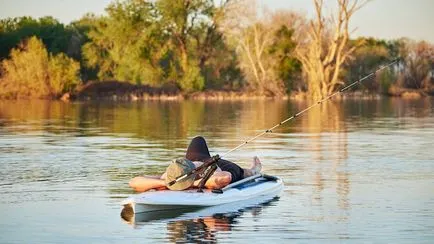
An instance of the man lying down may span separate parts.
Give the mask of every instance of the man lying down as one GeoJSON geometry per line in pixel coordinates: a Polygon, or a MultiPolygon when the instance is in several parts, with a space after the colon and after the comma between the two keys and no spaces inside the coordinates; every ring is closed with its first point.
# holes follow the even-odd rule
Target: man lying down
{"type": "MultiPolygon", "coordinates": [[[[152,189],[159,189],[157,190],[167,189],[168,183],[200,166],[205,162],[211,158],[205,139],[200,136],[193,138],[187,150],[186,157],[173,160],[164,173],[160,176],[139,176],[132,179],[129,183],[130,187],[139,192],[143,192],[152,189]]],[[[247,177],[260,173],[262,166],[260,160],[255,156],[250,168],[242,168],[236,164],[227,160],[219,159],[217,162],[217,169],[205,183],[205,187],[209,189],[220,189],[231,183],[235,182],[247,177]]],[[[184,181],[180,181],[170,187],[171,190],[183,190],[191,186],[191,181],[186,180],[184,181]]],[[[192,177],[195,177],[193,185],[195,187],[199,186],[200,180],[196,176],[192,175],[192,177]]]]}

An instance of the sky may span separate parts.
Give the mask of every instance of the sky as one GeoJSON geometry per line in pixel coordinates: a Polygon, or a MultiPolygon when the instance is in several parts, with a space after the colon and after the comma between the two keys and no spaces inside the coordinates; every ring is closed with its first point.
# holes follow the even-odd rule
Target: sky
{"type": "MultiPolygon", "coordinates": [[[[434,44],[434,30],[432,26],[434,25],[434,0],[372,0],[356,13],[351,22],[352,29],[357,28],[352,37],[363,36],[370,36],[383,39],[394,39],[402,37],[408,37],[415,40],[427,40],[434,44]]],[[[48,15],[53,17],[66,24],[78,19],[86,13],[104,14],[104,8],[113,0],[44,0],[40,1],[36,0],[0,0],[0,18],[27,16],[31,16],[37,18],[48,15]]],[[[258,0],[259,3],[264,5],[271,10],[286,9],[291,9],[301,11],[309,15],[313,14],[314,8],[311,0],[258,0]]],[[[324,0],[327,9],[332,10],[336,1],[332,0],[324,0]]]]}

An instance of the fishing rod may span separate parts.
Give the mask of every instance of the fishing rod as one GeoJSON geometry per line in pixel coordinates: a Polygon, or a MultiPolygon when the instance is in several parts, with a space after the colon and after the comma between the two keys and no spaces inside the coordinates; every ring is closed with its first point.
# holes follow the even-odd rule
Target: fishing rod
{"type": "Polygon", "coordinates": [[[323,103],[324,102],[330,99],[336,95],[342,93],[357,84],[370,77],[375,75],[378,72],[386,68],[391,66],[399,61],[399,59],[395,59],[395,60],[391,62],[386,65],[382,66],[364,77],[331,94],[320,100],[316,102],[310,106],[300,111],[288,118],[284,120],[270,128],[262,132],[257,135],[246,141],[245,141],[236,147],[222,154],[222,157],[224,157],[230,153],[253,141],[259,137],[267,133],[271,133],[274,129],[295,118],[306,112],[312,108],[323,103]]]}
{"type": "Polygon", "coordinates": [[[290,117],[282,121],[270,128],[258,134],[250,139],[245,141],[232,149],[224,153],[221,157],[217,154],[206,161],[200,166],[191,171],[190,172],[180,176],[174,180],[168,183],[168,186],[171,186],[180,181],[181,181],[194,174],[202,173],[204,176],[200,182],[198,191],[202,191],[203,186],[212,174],[217,168],[216,164],[219,159],[226,156],[232,152],[238,149],[260,137],[268,133],[272,133],[273,130],[289,121],[294,119],[298,117],[309,110],[319,105],[337,95],[344,92],[350,88],[363,81],[373,76],[378,72],[382,70],[391,66],[399,61],[399,59],[396,59],[386,65],[381,66],[374,71],[369,74],[350,84],[333,93],[314,103],[308,107],[296,113],[290,117]]]}

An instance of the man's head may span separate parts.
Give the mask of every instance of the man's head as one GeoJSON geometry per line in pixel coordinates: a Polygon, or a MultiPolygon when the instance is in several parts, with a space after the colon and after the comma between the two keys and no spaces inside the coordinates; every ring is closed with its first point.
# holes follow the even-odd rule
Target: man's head
{"type": "Polygon", "coordinates": [[[188,173],[195,169],[195,165],[189,160],[184,158],[178,158],[173,160],[166,170],[167,175],[165,181],[167,187],[171,190],[183,190],[188,188],[192,186],[194,182],[195,178],[195,175],[193,174],[186,178],[176,183],[171,186],[169,186],[169,182],[173,181],[179,177],[188,173]]]}

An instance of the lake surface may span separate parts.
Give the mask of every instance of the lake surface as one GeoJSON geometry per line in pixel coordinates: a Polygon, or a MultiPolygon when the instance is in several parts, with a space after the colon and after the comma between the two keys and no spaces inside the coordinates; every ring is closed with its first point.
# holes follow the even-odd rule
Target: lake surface
{"type": "Polygon", "coordinates": [[[211,242],[231,243],[252,242],[258,243],[319,242],[434,243],[434,99],[407,100],[385,98],[377,100],[360,100],[333,101],[311,110],[300,117],[230,154],[226,158],[248,168],[255,154],[263,161],[263,172],[281,177],[286,184],[280,198],[248,207],[228,207],[227,211],[207,213],[203,210],[130,220],[122,220],[120,202],[134,192],[128,188],[128,180],[137,175],[161,173],[171,159],[183,155],[190,139],[197,135],[206,137],[212,154],[223,153],[306,107],[307,103],[291,101],[247,101],[219,102],[185,101],[113,103],[28,101],[0,101],[0,243],[126,243],[211,242]]]}

